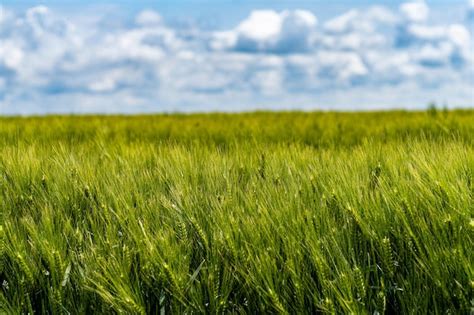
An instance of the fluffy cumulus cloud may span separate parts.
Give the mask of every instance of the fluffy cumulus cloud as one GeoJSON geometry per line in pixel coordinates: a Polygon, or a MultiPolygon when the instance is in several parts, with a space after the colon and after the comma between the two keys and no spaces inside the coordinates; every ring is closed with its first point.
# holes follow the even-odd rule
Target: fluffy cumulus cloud
{"type": "Polygon", "coordinates": [[[407,21],[412,22],[423,22],[427,20],[428,19],[429,11],[430,11],[428,5],[422,0],[417,0],[409,2],[404,3],[400,6],[400,10],[402,14],[402,15],[407,21]]]}
{"type": "Polygon", "coordinates": [[[413,0],[400,5],[398,9],[390,9],[380,6],[354,9],[320,22],[314,12],[303,10],[254,10],[233,28],[217,31],[191,26],[171,26],[157,11],[144,10],[129,21],[112,23],[106,13],[90,19],[74,19],[44,6],[37,6],[18,13],[0,5],[0,114],[60,112],[135,112],[221,110],[227,111],[263,108],[361,109],[395,107],[423,107],[429,100],[447,101],[456,106],[474,106],[474,58],[472,25],[474,6],[473,1],[467,2],[466,17],[456,22],[442,23],[431,18],[432,11],[424,1],[413,0]]]}
{"type": "Polygon", "coordinates": [[[216,33],[210,47],[217,49],[225,49],[243,52],[262,52],[282,54],[296,52],[309,51],[313,44],[318,20],[314,14],[308,11],[300,10],[276,12],[271,10],[258,10],[253,12],[234,29],[229,31],[216,33]]]}

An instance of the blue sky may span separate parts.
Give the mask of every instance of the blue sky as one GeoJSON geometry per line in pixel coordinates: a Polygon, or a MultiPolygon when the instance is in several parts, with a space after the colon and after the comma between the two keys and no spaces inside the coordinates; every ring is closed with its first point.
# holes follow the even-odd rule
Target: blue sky
{"type": "MultiPolygon", "coordinates": [[[[213,20],[216,27],[230,27],[233,23],[237,23],[253,10],[260,9],[272,9],[276,10],[293,9],[302,9],[311,10],[320,18],[328,18],[353,8],[366,8],[372,5],[382,5],[394,9],[404,2],[399,0],[344,0],[335,1],[321,0],[185,0],[137,1],[124,0],[114,1],[66,0],[44,1],[20,0],[2,0],[2,4],[13,9],[20,10],[39,5],[43,5],[64,11],[73,10],[82,10],[99,7],[120,8],[124,15],[136,14],[144,9],[151,9],[159,11],[161,15],[173,19],[190,19],[197,20],[204,19],[213,20]]],[[[439,10],[440,18],[447,20],[454,20],[462,15],[466,5],[466,0],[432,0],[425,2],[431,7],[439,10]]]]}
{"type": "Polygon", "coordinates": [[[397,1],[271,1],[267,0],[135,1],[21,1],[3,0],[1,4],[0,25],[0,114],[28,114],[102,112],[111,113],[220,111],[312,109],[361,110],[397,108],[418,109],[433,101],[453,107],[474,107],[474,1],[419,0],[397,1]]]}

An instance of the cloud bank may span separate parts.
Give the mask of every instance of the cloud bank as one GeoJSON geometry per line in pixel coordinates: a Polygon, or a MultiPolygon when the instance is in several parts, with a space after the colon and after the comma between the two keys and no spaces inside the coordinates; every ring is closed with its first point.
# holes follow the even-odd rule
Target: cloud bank
{"type": "Polygon", "coordinates": [[[429,18],[431,10],[423,0],[402,3],[397,10],[376,6],[363,9],[352,9],[327,21],[320,21],[314,12],[303,10],[255,10],[231,29],[214,31],[193,26],[169,26],[159,12],[144,10],[131,20],[112,24],[106,13],[87,19],[73,19],[44,6],[33,7],[23,12],[16,12],[0,5],[0,114],[21,114],[59,112],[100,112],[233,111],[260,109],[324,109],[421,108],[430,100],[446,101],[455,106],[474,107],[474,52],[473,38],[474,2],[466,3],[466,18],[456,23],[440,23],[429,18]]]}

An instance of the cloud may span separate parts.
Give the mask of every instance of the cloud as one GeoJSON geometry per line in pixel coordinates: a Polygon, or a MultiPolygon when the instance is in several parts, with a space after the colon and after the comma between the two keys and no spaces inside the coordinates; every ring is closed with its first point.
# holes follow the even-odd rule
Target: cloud
{"type": "Polygon", "coordinates": [[[226,30],[201,29],[197,24],[181,25],[169,24],[157,11],[145,10],[125,21],[104,13],[79,19],[74,19],[44,6],[33,7],[22,12],[14,12],[0,5],[0,113],[67,112],[115,112],[219,110],[239,110],[261,108],[346,108],[353,106],[396,106],[425,103],[441,96],[463,106],[473,106],[469,92],[474,84],[473,35],[465,21],[445,23],[429,20],[429,9],[424,1],[413,1],[402,4],[398,11],[379,6],[354,9],[320,23],[314,13],[303,10],[255,10],[233,27],[226,30]]]}
{"type": "Polygon", "coordinates": [[[467,16],[468,20],[474,21],[474,0],[470,0],[468,1],[467,16]]]}
{"type": "Polygon", "coordinates": [[[430,12],[428,5],[422,0],[417,0],[409,2],[403,3],[400,7],[400,11],[402,15],[407,21],[412,22],[423,22],[427,20],[430,12]]]}
{"type": "Polygon", "coordinates": [[[438,67],[443,65],[460,66],[472,62],[472,55],[471,51],[472,47],[471,39],[471,35],[466,27],[460,24],[441,25],[415,24],[409,24],[402,27],[400,26],[396,45],[398,48],[412,53],[414,57],[423,65],[429,67],[438,67]]]}
{"type": "Polygon", "coordinates": [[[156,12],[152,10],[144,10],[138,14],[135,20],[138,25],[146,26],[150,26],[161,25],[163,22],[162,17],[156,12]]]}
{"type": "Polygon", "coordinates": [[[251,12],[249,16],[244,20],[234,29],[229,31],[216,33],[213,41],[210,46],[215,49],[224,49],[245,52],[256,52],[289,53],[297,51],[305,51],[309,50],[312,44],[312,37],[318,22],[316,16],[310,12],[305,10],[284,11],[278,12],[271,10],[258,10],[251,12]]]}
{"type": "Polygon", "coordinates": [[[363,11],[354,9],[347,12],[326,22],[323,27],[323,30],[319,38],[318,44],[324,48],[331,50],[350,50],[357,51],[364,49],[386,46],[390,44],[390,28],[393,28],[398,22],[398,17],[390,11],[382,7],[375,6],[363,11]]]}
{"type": "Polygon", "coordinates": [[[345,33],[352,29],[354,25],[353,21],[357,18],[359,14],[357,10],[350,10],[350,11],[328,21],[324,24],[324,29],[329,32],[332,33],[345,33]]]}
{"type": "Polygon", "coordinates": [[[364,10],[352,9],[341,15],[327,21],[324,25],[324,30],[330,34],[343,34],[356,31],[368,33],[372,33],[376,31],[378,27],[392,26],[398,22],[399,18],[391,11],[381,6],[374,6],[364,10]]]}
{"type": "Polygon", "coordinates": [[[0,58],[3,62],[5,68],[13,70],[19,67],[24,58],[24,54],[21,48],[14,42],[10,40],[4,40],[0,48],[0,58]]]}

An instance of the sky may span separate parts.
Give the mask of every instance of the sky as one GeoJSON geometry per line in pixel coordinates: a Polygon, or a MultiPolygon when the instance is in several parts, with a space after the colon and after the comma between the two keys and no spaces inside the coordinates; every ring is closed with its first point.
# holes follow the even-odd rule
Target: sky
{"type": "Polygon", "coordinates": [[[245,111],[262,110],[352,110],[423,109],[432,101],[440,106],[474,108],[474,0],[342,1],[211,0],[115,1],[43,1],[1,0],[0,5],[0,115],[67,113],[119,113],[245,111]]]}

